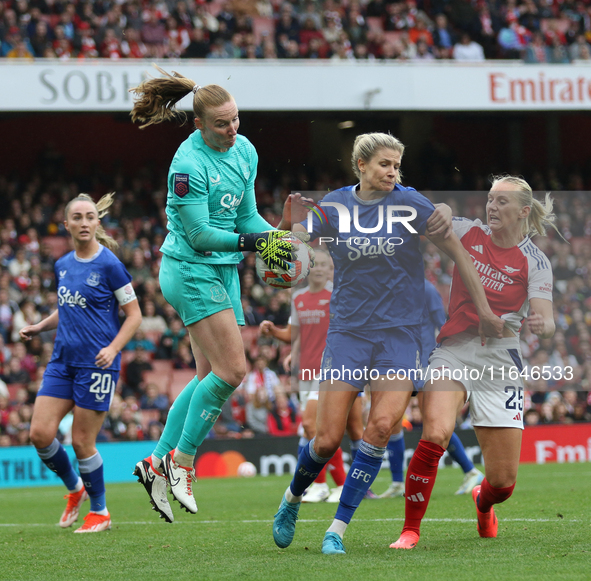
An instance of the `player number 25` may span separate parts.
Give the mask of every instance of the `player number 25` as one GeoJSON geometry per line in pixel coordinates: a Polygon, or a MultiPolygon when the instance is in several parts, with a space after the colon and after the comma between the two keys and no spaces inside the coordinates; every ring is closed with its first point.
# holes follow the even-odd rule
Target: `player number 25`
{"type": "Polygon", "coordinates": [[[510,396],[505,403],[506,409],[511,410],[516,410],[523,411],[523,388],[521,387],[516,388],[512,386],[508,386],[504,388],[504,392],[510,396]],[[514,400],[517,395],[517,401],[514,400]]]}

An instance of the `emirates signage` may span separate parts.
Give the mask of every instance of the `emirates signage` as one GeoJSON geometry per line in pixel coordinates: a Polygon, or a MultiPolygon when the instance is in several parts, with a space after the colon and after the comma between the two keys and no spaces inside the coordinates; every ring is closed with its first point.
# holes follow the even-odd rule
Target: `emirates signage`
{"type": "MultiPolygon", "coordinates": [[[[209,59],[200,61],[160,61],[160,66],[168,71],[175,70],[202,85],[216,83],[228,89],[234,95],[242,111],[355,111],[368,110],[402,112],[407,111],[494,111],[549,110],[579,111],[591,109],[591,63],[564,65],[527,65],[518,61],[486,61],[479,63],[464,63],[452,61],[420,62],[273,60],[246,61],[209,59]]],[[[148,76],[159,75],[149,61],[128,61],[92,60],[79,62],[42,60],[26,63],[0,58],[0,111],[130,111],[133,100],[128,91],[148,76]]],[[[180,107],[190,111],[192,103],[190,96],[181,101],[180,107]]]]}
{"type": "Polygon", "coordinates": [[[523,433],[520,461],[541,464],[552,462],[562,463],[569,462],[591,462],[591,423],[580,423],[582,424],[536,426],[526,427],[523,433]]]}
{"type": "Polygon", "coordinates": [[[552,69],[526,75],[512,75],[510,71],[489,73],[490,102],[502,106],[506,104],[529,105],[549,105],[554,106],[562,104],[580,106],[586,109],[591,107],[591,71],[578,71],[574,69],[574,73],[569,76],[552,74],[552,69]]]}

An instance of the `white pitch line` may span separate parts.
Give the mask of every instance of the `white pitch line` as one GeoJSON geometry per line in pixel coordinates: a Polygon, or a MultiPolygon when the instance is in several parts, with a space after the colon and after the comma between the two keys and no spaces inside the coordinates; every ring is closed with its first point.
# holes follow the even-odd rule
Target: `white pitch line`
{"type": "MultiPolygon", "coordinates": [[[[254,519],[252,520],[197,520],[178,522],[175,524],[186,525],[227,524],[270,524],[274,521],[267,519],[254,519]]],[[[556,518],[552,519],[548,518],[544,519],[524,518],[502,518],[499,522],[550,523],[556,523],[563,522],[576,523],[581,521],[574,519],[560,519],[556,518]]],[[[474,523],[477,519],[445,518],[424,518],[422,522],[449,523],[474,523]]],[[[35,523],[0,523],[0,527],[57,527],[57,524],[35,523]]],[[[127,521],[119,522],[115,521],[114,525],[156,525],[163,524],[159,521],[127,521]]],[[[403,522],[405,518],[378,518],[376,519],[355,519],[355,522],[403,522]]],[[[320,523],[327,522],[327,519],[298,519],[302,523],[320,523]]]]}

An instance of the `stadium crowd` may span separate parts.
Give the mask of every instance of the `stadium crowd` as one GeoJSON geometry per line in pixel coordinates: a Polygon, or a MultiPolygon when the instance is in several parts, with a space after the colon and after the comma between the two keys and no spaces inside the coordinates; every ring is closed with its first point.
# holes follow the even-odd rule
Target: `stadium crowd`
{"type": "MultiPolygon", "coordinates": [[[[81,179],[65,174],[57,154],[40,159],[37,174],[17,177],[0,176],[0,198],[5,202],[0,209],[0,446],[28,444],[32,409],[43,372],[53,349],[53,332],[43,333],[26,344],[18,342],[19,329],[49,315],[56,307],[57,297],[53,265],[57,256],[70,249],[63,223],[64,204],[82,190],[98,198],[113,184],[118,193],[109,215],[102,222],[119,243],[119,256],[130,272],[144,317],[141,327],[123,354],[124,367],[111,409],[100,436],[102,440],[158,439],[175,393],[175,376],[186,374],[180,381],[181,388],[195,367],[188,336],[179,318],[158,290],[159,250],[165,231],[166,175],[148,166],[132,176],[95,174],[81,179]]],[[[522,348],[530,369],[540,369],[526,380],[525,417],[527,424],[591,421],[591,197],[583,193],[583,178],[577,174],[564,175],[534,173],[530,181],[536,191],[553,190],[558,227],[565,240],[552,231],[535,241],[551,259],[555,277],[554,306],[557,331],[552,339],[539,340],[523,327],[522,348]],[[551,371],[542,375],[544,366],[551,371]]],[[[209,437],[251,437],[255,435],[294,435],[299,421],[297,390],[281,364],[290,347],[259,336],[258,325],[263,320],[270,320],[280,327],[287,324],[290,313],[290,290],[273,290],[257,278],[254,254],[248,254],[240,266],[242,301],[248,326],[242,330],[250,369],[246,378],[226,405],[209,437]]],[[[272,181],[262,171],[256,183],[259,208],[271,223],[278,223],[283,201],[291,190],[306,190],[306,184],[314,184],[317,191],[339,188],[348,177],[310,171],[295,174],[285,171],[272,181]]],[[[431,244],[424,243],[425,276],[437,286],[446,304],[453,263],[431,244]]],[[[455,215],[484,219],[484,195],[471,193],[431,194],[422,190],[436,202],[443,201],[451,206],[455,215]]],[[[421,426],[420,412],[414,399],[407,410],[407,428],[421,426]]],[[[463,187],[471,191],[486,189],[486,176],[476,176],[463,187]]],[[[59,430],[67,440],[69,427],[67,419],[59,430]]]]}
{"type": "Polygon", "coordinates": [[[80,59],[163,58],[325,59],[344,60],[417,60],[450,59],[469,61],[500,58],[521,59],[531,63],[563,63],[591,59],[591,5],[588,0],[568,0],[560,2],[533,0],[405,0],[401,1],[365,0],[218,0],[206,1],[138,0],[126,1],[0,0],[0,57],[32,59],[37,58],[80,59]]]}

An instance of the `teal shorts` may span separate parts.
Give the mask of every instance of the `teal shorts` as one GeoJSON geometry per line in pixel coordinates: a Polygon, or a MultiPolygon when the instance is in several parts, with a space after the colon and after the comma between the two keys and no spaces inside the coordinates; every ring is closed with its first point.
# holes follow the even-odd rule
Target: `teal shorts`
{"type": "Polygon", "coordinates": [[[177,260],[167,255],[163,255],[160,270],[159,278],[162,293],[167,302],[173,306],[186,326],[190,325],[216,313],[228,309],[233,309],[238,325],[244,325],[244,317],[240,299],[241,295],[237,265],[199,264],[177,260]]]}

